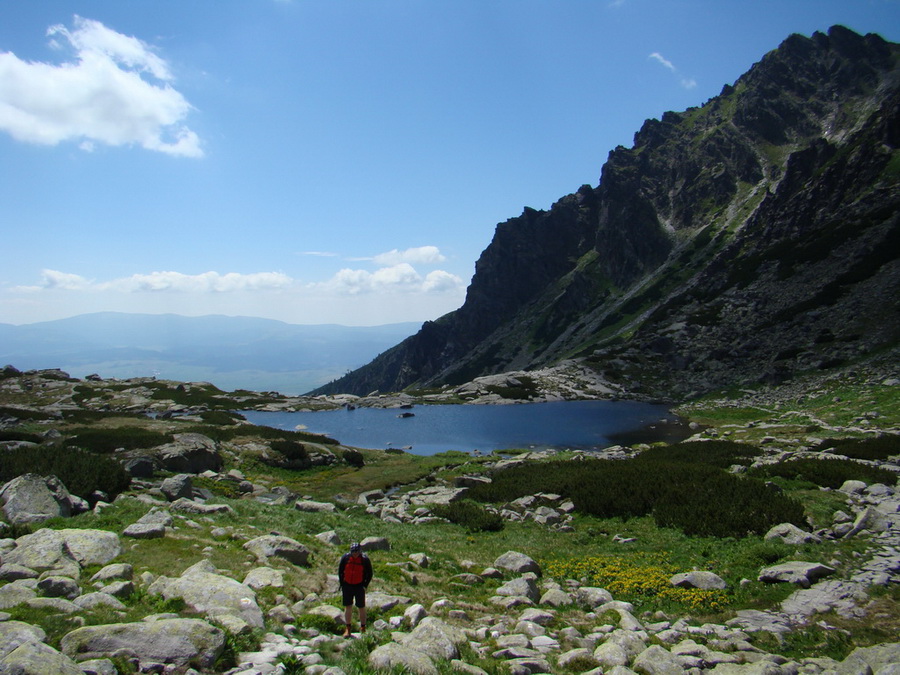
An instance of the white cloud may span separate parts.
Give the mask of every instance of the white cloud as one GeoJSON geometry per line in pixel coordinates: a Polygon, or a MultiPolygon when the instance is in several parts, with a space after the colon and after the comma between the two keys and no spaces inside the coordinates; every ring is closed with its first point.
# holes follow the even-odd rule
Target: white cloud
{"type": "Polygon", "coordinates": [[[58,24],[49,28],[47,33],[54,48],[74,50],[76,59],[58,64],[23,61],[11,52],[0,52],[0,128],[19,141],[53,146],[64,141],[78,141],[81,148],[90,152],[99,143],[114,146],[137,144],[144,148],[176,156],[199,157],[203,155],[199,137],[183,123],[192,108],[183,95],[172,87],[173,78],[168,64],[141,40],[113,31],[99,22],[75,16],[73,30],[58,24]]]}
{"type": "Polygon", "coordinates": [[[675,72],[675,67],[671,62],[666,59],[658,52],[655,52],[650,54],[648,58],[655,60],[671,71],[675,72]]]}
{"type": "Polygon", "coordinates": [[[219,293],[284,289],[291,286],[295,281],[283,273],[273,272],[246,274],[232,273],[222,274],[212,271],[196,275],[165,271],[134,275],[105,282],[92,281],[78,275],[46,269],[41,272],[42,281],[38,287],[20,287],[21,290],[43,290],[92,291],[100,292],[113,291],[125,293],[146,292],[219,293]]]}
{"type": "Polygon", "coordinates": [[[401,263],[420,264],[434,264],[442,262],[446,259],[435,246],[420,246],[422,247],[409,248],[403,251],[396,249],[377,255],[372,259],[376,264],[387,266],[397,265],[401,263]]]}
{"type": "MultiPolygon", "coordinates": [[[[658,52],[653,52],[648,57],[648,58],[656,61],[674,74],[678,75],[678,70],[672,62],[665,58],[658,52]]],[[[695,79],[681,77],[680,82],[681,86],[686,89],[693,89],[697,87],[697,83],[695,79]]]]}
{"type": "Polygon", "coordinates": [[[408,293],[438,293],[459,290],[464,286],[462,279],[457,276],[444,271],[432,271],[424,279],[409,263],[403,262],[398,264],[381,268],[373,272],[357,269],[342,269],[329,281],[314,286],[339,294],[358,295],[372,293],[397,292],[408,293]]]}

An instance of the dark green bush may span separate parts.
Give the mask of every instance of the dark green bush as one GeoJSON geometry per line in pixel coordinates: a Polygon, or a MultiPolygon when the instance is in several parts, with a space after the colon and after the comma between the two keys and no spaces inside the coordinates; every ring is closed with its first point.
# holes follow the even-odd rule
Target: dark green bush
{"type": "Polygon", "coordinates": [[[28,410],[6,406],[0,406],[0,415],[8,416],[20,420],[49,420],[54,419],[54,416],[45,412],[34,410],[28,410]]]}
{"type": "Polygon", "coordinates": [[[358,451],[350,449],[343,450],[342,456],[345,462],[350,465],[357,468],[362,468],[365,464],[363,455],[358,451]]]}
{"type": "Polygon", "coordinates": [[[41,436],[37,434],[17,431],[0,431],[0,441],[25,441],[40,444],[43,440],[41,436]]]}
{"type": "Polygon", "coordinates": [[[782,521],[805,525],[804,511],[799,503],[769,489],[760,481],[738,477],[715,467],[700,463],[691,464],[650,460],[632,461],[587,460],[578,462],[562,461],[523,465],[494,473],[492,483],[471,488],[469,496],[480,501],[503,502],[539,492],[554,492],[570,498],[579,512],[603,518],[630,518],[651,514],[660,526],[677,528],[688,534],[743,537],[751,533],[762,533],[782,521]]]}
{"type": "Polygon", "coordinates": [[[237,413],[226,411],[217,410],[215,411],[206,411],[201,413],[200,417],[205,423],[215,425],[227,426],[236,424],[236,423],[245,419],[243,416],[237,413]]]}
{"type": "Polygon", "coordinates": [[[273,457],[271,461],[261,460],[265,463],[295,470],[301,470],[310,468],[311,464],[310,456],[303,443],[297,441],[284,439],[277,439],[270,442],[270,448],[279,456],[273,457]]]}
{"type": "Polygon", "coordinates": [[[888,470],[851,460],[839,459],[799,459],[758,467],[750,470],[750,475],[767,478],[778,477],[786,479],[811,482],[821,487],[838,488],[847,480],[858,480],[868,483],[885,483],[893,486],[897,479],[896,474],[888,470]]]}
{"type": "Polygon", "coordinates": [[[129,450],[150,448],[173,442],[173,435],[135,427],[104,428],[84,428],[76,430],[74,434],[66,440],[65,445],[69,447],[76,447],[96,453],[109,454],[120,448],[129,450]]]}
{"type": "Polygon", "coordinates": [[[736,464],[749,466],[761,452],[754,446],[725,440],[702,441],[683,442],[674,445],[652,448],[641,453],[637,459],[645,461],[649,460],[686,463],[700,463],[707,464],[721,468],[727,468],[736,464]]]}
{"type": "Polygon", "coordinates": [[[0,485],[24,473],[34,473],[45,476],[54,475],[62,481],[70,493],[86,499],[97,490],[104,492],[112,499],[123,491],[129,486],[131,478],[121,465],[114,460],[76,449],[70,448],[22,448],[0,452],[0,485]]]}
{"type": "Polygon", "coordinates": [[[869,460],[885,460],[891,456],[900,455],[900,435],[892,434],[877,437],[862,439],[849,438],[843,439],[833,439],[825,446],[833,448],[838,453],[851,458],[869,460]]]}
{"type": "Polygon", "coordinates": [[[502,517],[498,514],[488,510],[479,504],[470,500],[461,500],[463,501],[432,505],[431,510],[434,515],[448,520],[453,523],[461,526],[469,532],[496,531],[502,530],[504,525],[502,517]]]}

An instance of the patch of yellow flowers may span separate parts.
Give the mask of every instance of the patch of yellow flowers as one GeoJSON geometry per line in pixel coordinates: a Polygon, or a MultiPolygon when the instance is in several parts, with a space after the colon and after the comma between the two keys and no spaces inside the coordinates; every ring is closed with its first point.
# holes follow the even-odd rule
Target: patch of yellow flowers
{"type": "Polygon", "coordinates": [[[638,606],[650,603],[654,598],[660,601],[676,603],[693,612],[715,612],[726,608],[727,600],[724,591],[680,588],[671,586],[669,579],[681,570],[666,562],[664,553],[647,553],[628,556],[598,555],[577,559],[553,560],[544,564],[543,568],[546,574],[560,581],[567,579],[581,580],[588,585],[602,587],[609,591],[615,599],[628,601],[638,606]]]}

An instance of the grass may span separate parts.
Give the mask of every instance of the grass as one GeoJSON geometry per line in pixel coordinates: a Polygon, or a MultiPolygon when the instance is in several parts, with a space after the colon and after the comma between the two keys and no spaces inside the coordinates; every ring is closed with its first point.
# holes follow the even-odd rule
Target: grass
{"type": "MultiPolygon", "coordinates": [[[[220,442],[228,469],[239,469],[254,483],[340,504],[337,513],[310,513],[236,497],[235,484],[196,480],[217,495],[212,502],[230,504],[234,513],[209,516],[175,517],[174,529],[163,539],[133,540],[122,537],[123,551],[116,562],[132,563],[136,574],[173,576],[205,558],[233,579],[241,580],[257,562],[242,546],[253,537],[276,532],[297,539],[310,550],[310,565],[302,568],[274,559],[270,564],[285,573],[285,588],[264,590],[257,595],[264,611],[280,602],[294,603],[317,593],[323,602],[337,606],[340,600],[324,593],[344,548],[321,543],[314,535],[333,529],[345,543],[374,535],[388,538],[392,550],[369,553],[375,567],[374,590],[407,597],[428,607],[442,597],[476,617],[499,613],[490,600],[500,581],[463,586],[454,576],[467,571],[479,572],[508,550],[523,551],[541,563],[545,578],[575,579],[609,588],[616,600],[632,601],[640,617],[660,611],[671,617],[689,615],[694,622],[725,622],[736,609],[772,609],[795,589],[785,584],[764,584],[755,580],[759,568],[792,558],[835,565],[838,578],[849,572],[868,544],[861,538],[795,547],[764,540],[760,533],[742,537],[690,536],[674,528],[660,527],[650,514],[626,519],[575,514],[572,532],[560,532],[532,522],[504,522],[501,530],[487,531],[448,522],[401,525],[376,519],[354,502],[360,492],[375,489],[409,489],[452,481],[457,475],[482,472],[495,457],[473,458],[459,451],[426,456],[362,449],[363,467],[342,463],[296,471],[267,466],[243,451],[246,446],[284,441],[340,453],[341,447],[330,439],[236,424],[233,416],[223,413],[204,415],[202,422],[97,411],[52,422],[65,436],[90,430],[134,429],[159,434],[202,432],[220,442]],[[670,575],[695,569],[712,571],[727,581],[728,589],[713,593],[676,590],[667,585],[670,575]],[[408,555],[425,552],[432,563],[426,568],[412,568],[408,555]],[[619,544],[615,535],[634,541],[619,544]]],[[[862,374],[840,378],[801,396],[775,396],[763,390],[768,403],[761,405],[754,391],[722,393],[679,409],[695,421],[714,425],[707,436],[751,445],[725,444],[646,450],[644,462],[662,454],[686,463],[702,455],[704,462],[724,467],[751,462],[755,454],[809,443],[810,438],[868,437],[872,434],[835,431],[868,419],[868,428],[896,426],[900,420],[900,387],[871,386],[862,374]]],[[[764,634],[751,636],[758,647],[794,658],[825,655],[841,658],[853,647],[895,640],[900,627],[900,599],[896,588],[874,590],[868,615],[860,621],[817,616],[836,629],[814,627],[773,642],[764,634]]],[[[795,476],[770,478],[800,504],[816,528],[830,526],[835,510],[849,511],[845,496],[795,476]]],[[[99,528],[121,533],[151,507],[128,496],[99,512],[44,523],[49,528],[99,528]]],[[[353,641],[345,651],[326,651],[326,663],[354,673],[369,673],[368,653],[391,636],[387,631],[353,641]]],[[[87,624],[139,619],[164,610],[186,611],[147,594],[140,582],[123,618],[101,609],[83,616],[87,624]]],[[[9,611],[13,618],[42,625],[53,645],[74,626],[69,617],[19,606],[9,611]]],[[[831,452],[866,459],[892,455],[894,440],[877,443],[833,442],[831,452]]],[[[585,621],[583,611],[568,606],[559,610],[557,629],[568,624],[590,631],[597,623],[585,621]]],[[[40,435],[49,428],[46,417],[25,414],[15,433],[40,435]]],[[[500,662],[471,653],[465,659],[493,674],[503,672],[500,662]]],[[[334,632],[325,620],[300,613],[296,625],[334,632]]],[[[259,640],[254,634],[242,642],[232,637],[225,660],[259,640]]],[[[283,628],[270,618],[265,629],[280,632],[283,628]]],[[[286,672],[301,672],[297,663],[285,663],[286,672]]],[[[71,388],[74,384],[61,378],[53,384],[71,388]]],[[[439,672],[449,675],[449,664],[438,663],[439,672]]],[[[85,570],[81,583],[95,570],[85,570]]],[[[124,396],[127,388],[109,393],[124,396]]],[[[24,528],[4,536],[24,534],[24,528]]],[[[113,400],[95,396],[88,401],[113,400]]]]}

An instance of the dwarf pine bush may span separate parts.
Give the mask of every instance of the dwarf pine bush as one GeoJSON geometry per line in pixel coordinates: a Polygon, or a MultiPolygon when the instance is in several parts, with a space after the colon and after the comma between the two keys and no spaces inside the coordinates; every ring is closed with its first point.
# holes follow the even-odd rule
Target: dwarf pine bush
{"type": "Polygon", "coordinates": [[[798,502],[769,489],[760,481],[736,476],[710,465],[646,460],[642,461],[587,460],[576,463],[562,461],[523,465],[494,473],[492,483],[471,488],[469,497],[486,502],[503,502],[539,492],[554,492],[570,498],[579,512],[601,518],[629,518],[651,515],[659,526],[677,528],[690,535],[743,537],[753,533],[763,533],[776,524],[786,522],[802,525],[806,522],[803,508],[798,502]]]}
{"type": "Polygon", "coordinates": [[[848,438],[844,439],[833,439],[829,442],[827,447],[834,448],[835,452],[851,458],[869,460],[885,460],[892,456],[900,455],[900,435],[892,434],[885,435],[871,438],[861,439],[848,438]]]}
{"type": "Polygon", "coordinates": [[[54,475],[61,480],[71,494],[87,499],[96,491],[102,491],[112,499],[129,487],[131,477],[117,461],[91,453],[71,448],[19,448],[0,452],[0,485],[26,473],[35,473],[44,476],[54,475]]]}
{"type": "Polygon", "coordinates": [[[811,482],[821,487],[838,488],[847,480],[858,480],[868,483],[883,483],[893,486],[897,479],[896,474],[888,470],[852,460],[840,459],[798,459],[779,463],[761,466],[751,470],[751,475],[769,478],[774,477],[811,482]]]}
{"type": "Polygon", "coordinates": [[[461,501],[431,506],[431,510],[434,515],[448,520],[465,528],[468,532],[499,531],[503,529],[504,525],[502,517],[497,513],[488,510],[481,505],[471,500],[463,500],[461,501]]]}

